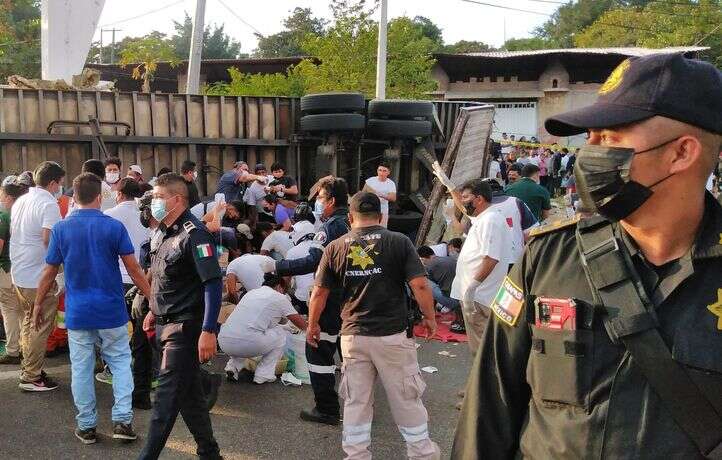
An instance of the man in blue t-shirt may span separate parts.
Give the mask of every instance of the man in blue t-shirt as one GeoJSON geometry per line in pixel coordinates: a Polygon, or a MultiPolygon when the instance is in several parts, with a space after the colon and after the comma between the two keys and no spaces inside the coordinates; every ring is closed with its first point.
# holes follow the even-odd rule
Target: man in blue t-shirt
{"type": "Polygon", "coordinates": [[[52,228],[44,270],[37,291],[33,316],[33,326],[39,321],[37,313],[42,302],[53,285],[61,264],[65,267],[65,323],[67,328],[70,353],[73,398],[78,411],[76,437],[86,444],[96,443],[97,414],[94,382],[95,346],[99,345],[102,357],[112,372],[115,403],[112,409],[113,438],[131,442],[137,438],[132,428],[132,402],[133,380],[131,372],[131,354],[127,329],[128,317],[118,259],[122,260],[130,277],[146,297],[150,298],[150,287],[134,257],[134,249],[123,223],[101,213],[101,180],[92,173],[84,173],[74,178],[73,187],[76,210],[52,228]]]}
{"type": "Polygon", "coordinates": [[[266,177],[249,173],[249,168],[246,162],[239,161],[234,164],[234,168],[224,173],[219,180],[217,187],[216,193],[223,193],[227,203],[237,200],[242,200],[243,196],[244,184],[256,180],[263,181],[267,181],[266,177]]]}
{"type": "Polygon", "coordinates": [[[269,193],[264,199],[264,207],[267,212],[273,214],[278,230],[289,231],[292,225],[291,218],[294,213],[294,209],[285,207],[280,201],[278,196],[269,193]]]}

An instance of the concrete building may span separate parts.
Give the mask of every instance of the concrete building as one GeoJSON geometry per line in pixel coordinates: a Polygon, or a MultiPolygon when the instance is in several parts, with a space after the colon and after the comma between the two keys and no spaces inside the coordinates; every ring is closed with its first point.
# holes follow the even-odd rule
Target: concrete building
{"type": "MultiPolygon", "coordinates": [[[[695,57],[707,47],[676,47],[659,49],[635,48],[611,48],[559,49],[509,52],[505,51],[461,54],[435,54],[436,63],[432,71],[434,79],[438,81],[438,90],[432,94],[437,99],[487,102],[496,105],[494,138],[500,138],[502,133],[515,134],[517,139],[522,136],[535,136],[543,142],[553,142],[557,140],[544,130],[543,123],[546,118],[559,113],[589,105],[596,100],[598,89],[615,67],[628,57],[662,53],[683,52],[689,57],[695,57]]],[[[568,140],[571,145],[583,143],[583,136],[568,140]]]]}

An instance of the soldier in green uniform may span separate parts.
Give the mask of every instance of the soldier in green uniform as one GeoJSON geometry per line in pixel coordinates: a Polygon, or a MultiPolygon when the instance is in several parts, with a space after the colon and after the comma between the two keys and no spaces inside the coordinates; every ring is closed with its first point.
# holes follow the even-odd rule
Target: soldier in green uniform
{"type": "Polygon", "coordinates": [[[520,458],[559,459],[722,458],[722,208],[705,189],[705,183],[716,164],[722,137],[722,74],[710,64],[672,54],[627,59],[608,77],[594,105],[548,119],[544,127],[553,135],[564,136],[588,132],[588,144],[581,149],[574,167],[580,199],[597,214],[535,231],[522,260],[514,266],[491,305],[492,315],[473,366],[452,451],[452,459],[495,459],[520,458]]]}

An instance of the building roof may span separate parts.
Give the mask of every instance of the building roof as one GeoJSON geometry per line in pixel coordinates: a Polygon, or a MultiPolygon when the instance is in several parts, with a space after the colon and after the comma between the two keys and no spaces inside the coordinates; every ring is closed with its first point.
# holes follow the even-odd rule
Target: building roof
{"type": "Polygon", "coordinates": [[[692,53],[710,49],[708,47],[690,46],[680,46],[654,49],[650,48],[631,47],[591,48],[544,49],[540,50],[512,51],[498,51],[471,53],[465,53],[461,55],[466,56],[503,59],[508,58],[531,56],[548,55],[573,54],[602,54],[607,55],[611,54],[620,55],[631,57],[638,57],[656,54],[673,53],[692,53]]]}

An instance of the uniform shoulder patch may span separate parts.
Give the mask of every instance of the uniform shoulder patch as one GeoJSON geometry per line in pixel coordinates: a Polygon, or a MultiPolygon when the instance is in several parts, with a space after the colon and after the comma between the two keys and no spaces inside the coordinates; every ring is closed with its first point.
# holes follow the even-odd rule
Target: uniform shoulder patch
{"type": "Polygon", "coordinates": [[[327,239],[327,236],[325,231],[320,231],[315,234],[315,235],[313,239],[314,242],[322,244],[326,244],[325,243],[327,239]]]}
{"type": "Polygon", "coordinates": [[[507,275],[504,279],[490,307],[496,316],[503,322],[511,326],[515,326],[521,312],[524,300],[524,295],[522,289],[515,285],[513,281],[507,275]]]}
{"type": "Polygon", "coordinates": [[[183,227],[185,231],[189,233],[197,228],[193,222],[191,221],[187,221],[183,223],[183,227]]]}
{"type": "Polygon", "coordinates": [[[196,254],[198,258],[204,258],[211,257],[213,254],[213,250],[211,244],[207,243],[202,244],[196,245],[196,254]]]}
{"type": "Polygon", "coordinates": [[[576,225],[580,220],[580,216],[576,216],[568,219],[563,219],[549,224],[534,228],[529,233],[530,237],[534,237],[542,235],[562,229],[570,227],[576,225]]]}

